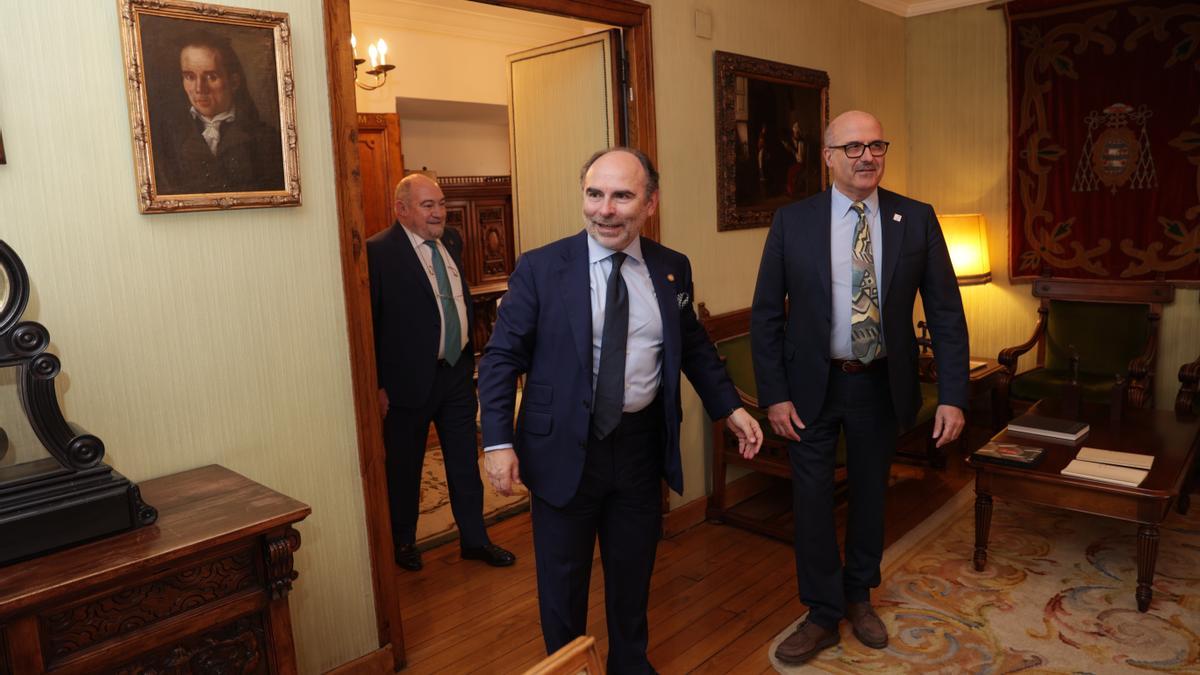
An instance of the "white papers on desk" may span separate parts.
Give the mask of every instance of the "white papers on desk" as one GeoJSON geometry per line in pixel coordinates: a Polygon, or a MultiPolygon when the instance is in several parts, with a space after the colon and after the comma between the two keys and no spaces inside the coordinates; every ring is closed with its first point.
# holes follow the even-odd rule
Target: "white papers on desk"
{"type": "Polygon", "coordinates": [[[1153,455],[1148,455],[1086,447],[1082,447],[1077,455],[1077,459],[1117,466],[1149,470],[1153,463],[1154,459],[1153,455]]]}
{"type": "Polygon", "coordinates": [[[1136,487],[1144,481],[1149,472],[1145,470],[1099,463],[1078,459],[1074,459],[1060,472],[1064,475],[1118,485],[1136,487]]]}

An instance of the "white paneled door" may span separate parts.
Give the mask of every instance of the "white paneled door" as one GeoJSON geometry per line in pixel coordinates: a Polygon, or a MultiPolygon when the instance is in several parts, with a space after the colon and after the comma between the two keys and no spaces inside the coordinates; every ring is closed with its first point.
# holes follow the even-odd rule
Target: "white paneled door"
{"type": "Polygon", "coordinates": [[[623,87],[620,30],[614,29],[509,55],[507,65],[509,92],[509,125],[516,253],[526,251],[579,231],[582,226],[579,167],[595,150],[623,143],[623,87]]]}

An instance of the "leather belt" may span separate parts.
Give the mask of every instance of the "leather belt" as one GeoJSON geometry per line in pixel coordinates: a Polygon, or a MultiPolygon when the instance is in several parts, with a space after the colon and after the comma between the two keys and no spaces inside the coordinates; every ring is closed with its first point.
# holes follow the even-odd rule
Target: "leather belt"
{"type": "Polygon", "coordinates": [[[865,364],[858,360],[831,359],[831,366],[846,373],[853,374],[863,373],[886,368],[887,358],[876,358],[869,363],[865,364]]]}

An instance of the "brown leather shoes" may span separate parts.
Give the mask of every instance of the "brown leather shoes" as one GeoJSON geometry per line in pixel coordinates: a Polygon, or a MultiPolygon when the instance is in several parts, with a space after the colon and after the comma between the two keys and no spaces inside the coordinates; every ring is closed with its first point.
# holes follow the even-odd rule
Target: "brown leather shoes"
{"type": "Polygon", "coordinates": [[[846,617],[851,622],[855,637],[865,646],[875,649],[884,649],[888,643],[888,638],[886,627],[869,602],[865,601],[847,604],[846,617]]]}
{"type": "Polygon", "coordinates": [[[824,649],[838,644],[840,636],[836,629],[830,630],[806,619],[776,648],[775,657],[782,663],[786,665],[800,665],[809,660],[824,649]]]}

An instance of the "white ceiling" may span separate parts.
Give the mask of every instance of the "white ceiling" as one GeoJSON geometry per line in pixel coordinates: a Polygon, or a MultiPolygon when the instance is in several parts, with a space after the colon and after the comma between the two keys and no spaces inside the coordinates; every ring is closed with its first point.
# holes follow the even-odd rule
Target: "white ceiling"
{"type": "Polygon", "coordinates": [[[397,27],[416,32],[446,34],[467,38],[522,45],[526,47],[569,38],[608,28],[602,25],[568,18],[483,4],[466,0],[350,0],[351,23],[360,22],[397,27]]]}
{"type": "MultiPolygon", "coordinates": [[[[859,0],[864,3],[885,10],[902,17],[910,17],[933,13],[967,6],[992,2],[998,2],[998,0],[859,0]]],[[[1008,0],[999,0],[1000,4],[1008,0]]]]}
{"type": "MultiPolygon", "coordinates": [[[[571,19],[487,5],[466,0],[351,0],[351,12],[364,18],[394,22],[415,23],[454,24],[456,33],[461,33],[464,27],[495,35],[497,21],[506,30],[514,30],[519,33],[523,29],[564,28],[578,30],[583,23],[571,19]]],[[[902,17],[911,17],[973,5],[1006,0],[858,0],[864,3],[890,12],[902,17]]],[[[590,32],[604,27],[593,23],[582,32],[590,32]]]]}

